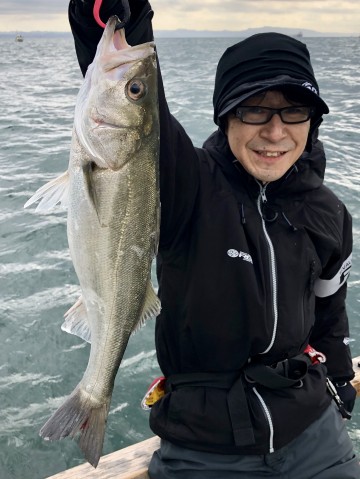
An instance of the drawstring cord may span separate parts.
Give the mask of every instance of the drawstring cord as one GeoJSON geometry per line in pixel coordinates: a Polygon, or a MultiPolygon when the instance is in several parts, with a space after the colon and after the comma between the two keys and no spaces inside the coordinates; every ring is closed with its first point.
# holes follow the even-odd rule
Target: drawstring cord
{"type": "Polygon", "coordinates": [[[298,168],[296,164],[295,163],[291,169],[290,169],[285,177],[286,180],[293,172],[298,173],[298,168]]]}
{"type": "Polygon", "coordinates": [[[298,228],[294,226],[286,216],[284,212],[281,213],[283,217],[287,223],[292,229],[294,232],[298,230],[298,228]]]}
{"type": "Polygon", "coordinates": [[[241,222],[242,224],[246,224],[246,220],[245,216],[244,207],[243,203],[241,203],[241,222]]]}
{"type": "MultiPolygon", "coordinates": [[[[276,221],[279,213],[267,207],[262,213],[263,220],[270,223],[276,221]],[[272,217],[269,217],[268,214],[270,212],[272,213],[272,217]]],[[[298,228],[292,224],[283,211],[281,214],[288,225],[292,230],[294,232],[298,231],[298,228]]],[[[246,225],[246,220],[245,216],[244,205],[242,202],[240,208],[241,223],[246,225]]],[[[286,176],[285,179],[287,179],[293,172],[298,173],[298,168],[295,163],[286,176]]],[[[239,163],[237,159],[232,161],[232,162],[239,173],[240,173],[239,167],[239,163]]],[[[240,206],[240,200],[239,203],[240,206]]]]}

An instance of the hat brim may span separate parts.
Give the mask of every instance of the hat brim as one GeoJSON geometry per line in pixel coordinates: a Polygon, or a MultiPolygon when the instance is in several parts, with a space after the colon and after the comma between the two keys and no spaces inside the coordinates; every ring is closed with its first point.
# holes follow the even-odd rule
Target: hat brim
{"type": "Polygon", "coordinates": [[[316,92],[316,90],[310,83],[288,77],[283,76],[274,79],[242,85],[236,89],[232,91],[228,101],[225,100],[222,108],[218,116],[219,120],[238,106],[245,100],[262,92],[269,90],[281,90],[298,93],[301,100],[316,108],[317,117],[330,112],[327,105],[316,92]]]}

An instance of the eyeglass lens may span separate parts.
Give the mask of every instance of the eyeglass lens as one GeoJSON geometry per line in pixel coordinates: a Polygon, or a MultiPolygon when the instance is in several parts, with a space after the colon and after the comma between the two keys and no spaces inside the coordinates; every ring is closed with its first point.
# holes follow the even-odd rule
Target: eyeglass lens
{"type": "Polygon", "coordinates": [[[237,108],[235,115],[245,123],[254,124],[264,124],[270,121],[274,114],[279,114],[283,123],[301,123],[307,121],[311,117],[312,111],[311,107],[305,106],[292,106],[279,109],[274,109],[266,107],[250,106],[241,106],[237,108]]]}

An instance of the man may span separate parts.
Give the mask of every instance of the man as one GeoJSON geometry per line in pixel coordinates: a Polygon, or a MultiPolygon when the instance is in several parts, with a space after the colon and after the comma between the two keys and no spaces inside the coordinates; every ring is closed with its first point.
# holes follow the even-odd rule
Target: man
{"type": "MultiPolygon", "coordinates": [[[[159,294],[163,307],[156,324],[156,345],[159,364],[166,378],[166,394],[152,407],[150,421],[151,429],[162,438],[161,449],[154,454],[149,469],[150,478],[212,479],[269,477],[299,479],[333,479],[360,478],[360,469],[342,418],[348,417],[354,403],[355,393],[349,381],[353,378],[345,300],[352,245],[351,218],[344,205],[323,183],[325,156],[317,135],[322,116],[330,110],[321,98],[306,46],[291,37],[270,33],[251,37],[226,50],[217,67],[214,95],[214,119],[219,128],[205,143],[202,149],[193,146],[187,134],[169,112],[160,76],[159,82],[161,203],[162,211],[158,266],[159,294]],[[334,398],[328,393],[326,376],[331,377],[334,398]]],[[[92,18],[92,1],[71,0],[69,14],[79,61],[83,74],[92,59],[102,31],[92,18]]],[[[150,5],[146,0],[130,1],[131,20],[125,29],[130,45],[152,40],[150,5]]],[[[122,2],[104,0],[101,12],[104,21],[113,13],[123,18],[122,2]]]]}

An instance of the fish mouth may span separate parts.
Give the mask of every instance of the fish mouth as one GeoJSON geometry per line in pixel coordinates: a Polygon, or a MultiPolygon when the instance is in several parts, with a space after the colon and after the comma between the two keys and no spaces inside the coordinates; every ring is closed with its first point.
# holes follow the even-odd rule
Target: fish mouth
{"type": "Polygon", "coordinates": [[[98,119],[96,119],[92,118],[93,128],[94,129],[123,129],[123,127],[122,126],[111,123],[98,119]]]}

